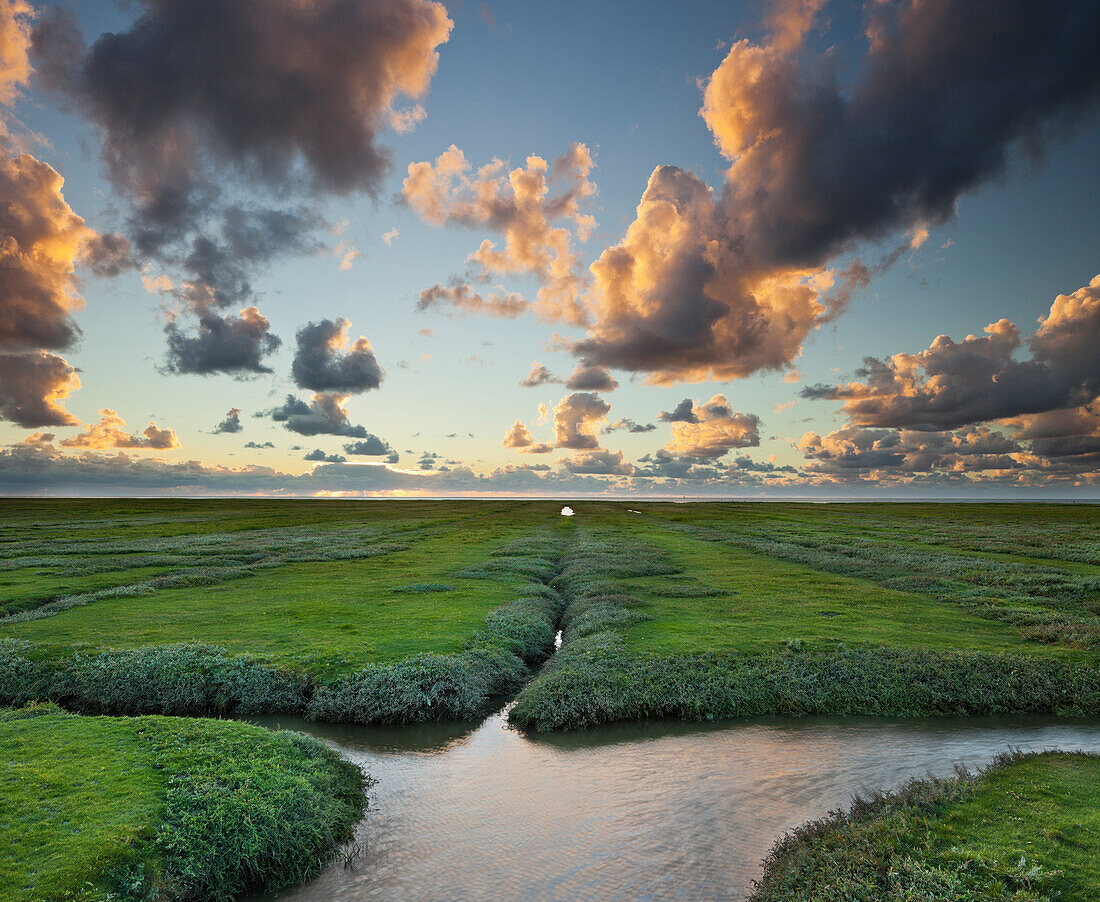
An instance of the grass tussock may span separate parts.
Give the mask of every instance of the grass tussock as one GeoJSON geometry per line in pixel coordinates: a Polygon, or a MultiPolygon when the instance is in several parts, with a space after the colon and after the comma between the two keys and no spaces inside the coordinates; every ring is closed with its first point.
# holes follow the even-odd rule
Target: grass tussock
{"type": "Polygon", "coordinates": [[[332,857],[337,847],[349,839],[366,806],[363,773],[319,742],[299,734],[273,731],[233,722],[152,717],[134,718],[85,717],[67,714],[48,704],[0,714],[0,748],[5,765],[0,771],[6,815],[0,819],[0,897],[7,899],[136,902],[150,900],[187,900],[191,902],[227,902],[247,890],[273,891],[301,883],[332,857]]]}
{"type": "Polygon", "coordinates": [[[764,863],[764,873],[749,902],[832,902],[837,899],[894,902],[1047,902],[1095,899],[1100,891],[1100,878],[1094,866],[1100,851],[1097,804],[1100,799],[1100,756],[1056,753],[1023,755],[1014,753],[1000,756],[988,770],[975,774],[960,772],[952,779],[914,780],[897,790],[855,799],[850,808],[799,828],[777,842],[764,863]]]}

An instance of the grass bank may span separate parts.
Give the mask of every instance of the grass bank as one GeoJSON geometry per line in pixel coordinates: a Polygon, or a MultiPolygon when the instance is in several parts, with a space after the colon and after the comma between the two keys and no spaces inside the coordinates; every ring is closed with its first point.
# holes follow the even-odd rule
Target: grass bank
{"type": "Polygon", "coordinates": [[[515,725],[537,731],[583,728],[609,722],[647,718],[713,719],[773,714],[788,715],[835,714],[907,716],[1043,713],[1094,715],[1100,713],[1100,673],[1092,650],[1030,638],[1002,620],[988,618],[942,598],[815,570],[803,563],[722,547],[656,519],[636,521],[627,531],[614,516],[596,510],[567,554],[555,584],[567,600],[562,650],[519,696],[509,715],[515,725]]]}
{"type": "Polygon", "coordinates": [[[0,712],[0,898],[33,902],[112,900],[186,900],[223,902],[248,889],[277,889],[302,882],[348,840],[366,805],[361,771],[312,738],[233,722],[156,717],[124,718],[78,716],[48,705],[0,712]]]}
{"type": "Polygon", "coordinates": [[[856,800],[848,811],[836,811],[823,820],[807,824],[780,840],[765,861],[764,874],[750,902],[832,902],[836,900],[951,900],[955,902],[1090,902],[1100,895],[1100,755],[1053,753],[1005,756],[978,775],[961,774],[952,779],[914,781],[898,790],[856,800]]]}
{"type": "MultiPolygon", "coordinates": [[[[264,713],[294,713],[321,720],[367,723],[401,723],[472,718],[488,713],[501,696],[514,692],[552,649],[556,626],[564,606],[560,595],[547,584],[556,572],[561,540],[547,530],[485,551],[485,541],[433,559],[424,582],[424,570],[389,568],[374,575],[388,585],[384,597],[360,603],[360,626],[374,629],[373,643],[365,639],[352,655],[342,654],[355,640],[339,629],[327,643],[320,625],[305,635],[293,630],[295,620],[269,619],[265,627],[294,649],[282,656],[234,653],[223,647],[194,642],[105,649],[91,643],[37,642],[22,638],[0,639],[0,703],[12,705],[47,699],[75,712],[104,714],[241,715],[264,713]],[[319,665],[303,668],[302,645],[317,644],[309,659],[319,665]],[[390,638],[382,654],[380,633],[390,638]]],[[[112,614],[105,601],[17,625],[47,636],[74,629],[71,618],[117,617],[123,636],[128,618],[137,618],[129,633],[142,629],[142,604],[132,599],[112,614]]],[[[320,621],[331,617],[340,604],[314,599],[300,603],[320,621]]],[[[172,605],[178,620],[181,602],[166,592],[149,599],[148,604],[172,605]]],[[[220,601],[214,596],[201,602],[212,618],[220,601]]],[[[167,623],[171,614],[162,608],[160,618],[167,623]]]]}

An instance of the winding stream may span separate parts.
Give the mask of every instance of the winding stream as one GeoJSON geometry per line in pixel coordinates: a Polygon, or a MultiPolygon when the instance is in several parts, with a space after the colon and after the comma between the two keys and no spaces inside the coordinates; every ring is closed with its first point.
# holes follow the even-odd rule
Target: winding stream
{"type": "Polygon", "coordinates": [[[257,718],[264,725],[302,730],[326,741],[379,780],[371,792],[371,811],[357,833],[362,852],[350,868],[336,862],[308,885],[261,899],[299,902],[393,900],[743,899],[773,841],[788,829],[847,804],[854,792],[894,786],[912,777],[950,774],[955,765],[978,767],[1008,747],[1100,750],[1100,720],[1066,722],[1047,718],[889,720],[869,718],[762,719],[721,724],[648,723],[532,738],[507,728],[501,712],[476,725],[387,728],[319,724],[285,717],[257,718]]]}

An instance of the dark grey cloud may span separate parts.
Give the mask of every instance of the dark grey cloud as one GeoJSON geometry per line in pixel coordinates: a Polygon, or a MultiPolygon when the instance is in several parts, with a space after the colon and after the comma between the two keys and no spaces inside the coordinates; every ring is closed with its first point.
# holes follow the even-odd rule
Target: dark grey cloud
{"type": "Polygon", "coordinates": [[[214,428],[213,433],[217,434],[240,433],[243,428],[240,419],[241,408],[231,408],[227,413],[224,419],[214,428]]]}
{"type": "Polygon", "coordinates": [[[699,420],[694,411],[694,404],[691,398],[684,398],[671,412],[659,412],[658,419],[667,422],[677,422],[698,423],[699,420]]]}
{"type": "Polygon", "coordinates": [[[667,164],[654,170],[627,233],[593,263],[592,320],[588,335],[571,347],[583,364],[646,373],[655,384],[731,379],[791,366],[810,332],[829,320],[864,280],[856,269],[843,274],[828,290],[824,271],[840,254],[900,232],[922,230],[950,219],[961,196],[1003,175],[1017,148],[1037,153],[1091,112],[1100,96],[1100,68],[1095,63],[1095,35],[1100,32],[1100,7],[1092,0],[1067,0],[1053,16],[1049,4],[1031,0],[925,0],[921,3],[865,4],[867,51],[841,66],[837,49],[813,54],[788,30],[761,43],[738,40],[706,85],[702,113],[730,167],[717,192],[692,173],[667,164]]]}
{"type": "Polygon", "coordinates": [[[346,319],[341,318],[334,321],[326,319],[305,324],[296,332],[297,349],[292,366],[292,376],[297,386],[317,391],[338,391],[348,394],[379,388],[383,374],[368,340],[362,336],[349,346],[347,333],[351,323],[346,319]]]}
{"type": "MultiPolygon", "coordinates": [[[[262,443],[258,443],[254,441],[250,441],[244,444],[245,448],[258,450],[275,448],[274,443],[267,441],[262,443]]],[[[290,450],[300,450],[295,447],[290,450]]]]}
{"type": "Polygon", "coordinates": [[[605,434],[617,431],[624,430],[630,433],[648,433],[656,430],[656,425],[651,423],[647,424],[640,424],[629,418],[623,418],[604,427],[602,431],[605,434]]]}
{"type": "Polygon", "coordinates": [[[321,449],[316,449],[304,455],[304,460],[312,462],[335,463],[344,463],[347,458],[337,453],[327,453],[321,449]]]}
{"type": "Polygon", "coordinates": [[[607,368],[596,366],[582,366],[577,367],[570,376],[566,383],[566,388],[575,391],[612,391],[618,387],[618,383],[607,368]]]}
{"type": "Polygon", "coordinates": [[[1029,340],[1030,358],[1020,360],[1016,356],[1023,343],[1017,326],[1004,319],[987,326],[984,337],[969,336],[958,344],[945,335],[938,336],[927,349],[916,354],[899,354],[885,360],[868,357],[856,373],[857,381],[835,386],[815,385],[802,390],[803,397],[844,401],[843,410],[855,426],[892,427],[934,431],[1077,406],[1093,401],[1100,389],[1100,275],[1087,286],[1057,297],[1029,340]]]}
{"type": "Polygon", "coordinates": [[[365,440],[369,435],[363,426],[350,424],[348,412],[343,405],[348,397],[335,393],[315,393],[308,404],[293,395],[287,395],[283,404],[271,410],[262,412],[276,422],[282,422],[287,430],[306,436],[321,435],[334,435],[365,440]]]}
{"type": "Polygon", "coordinates": [[[239,316],[223,316],[211,310],[204,311],[199,317],[195,334],[187,334],[176,321],[169,322],[165,330],[169,342],[165,368],[172,373],[208,375],[218,373],[228,373],[240,376],[273,372],[263,362],[264,358],[275,351],[281,344],[280,339],[271,333],[269,321],[254,307],[246,307],[239,316]]]}
{"type": "Polygon", "coordinates": [[[374,456],[391,455],[395,453],[389,444],[377,436],[368,433],[367,437],[363,440],[345,444],[343,448],[346,455],[359,456],[374,456]]]}

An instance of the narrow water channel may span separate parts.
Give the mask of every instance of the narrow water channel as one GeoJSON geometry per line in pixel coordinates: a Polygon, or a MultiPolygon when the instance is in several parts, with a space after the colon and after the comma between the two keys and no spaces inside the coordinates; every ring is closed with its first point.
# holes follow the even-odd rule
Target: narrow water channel
{"type": "Polygon", "coordinates": [[[530,738],[507,728],[501,713],[474,727],[442,726],[387,728],[326,725],[285,718],[263,718],[256,722],[310,732],[332,745],[379,781],[371,791],[371,811],[357,833],[362,852],[351,869],[337,862],[307,885],[277,895],[280,902],[407,900],[744,899],[769,847],[785,830],[847,804],[854,792],[894,786],[912,777],[950,774],[955,765],[980,766],[1008,747],[1100,750],[1100,720],[1072,722],[1035,718],[891,720],[877,719],[766,719],[706,726],[663,723],[619,726],[580,733],[530,738]]]}

